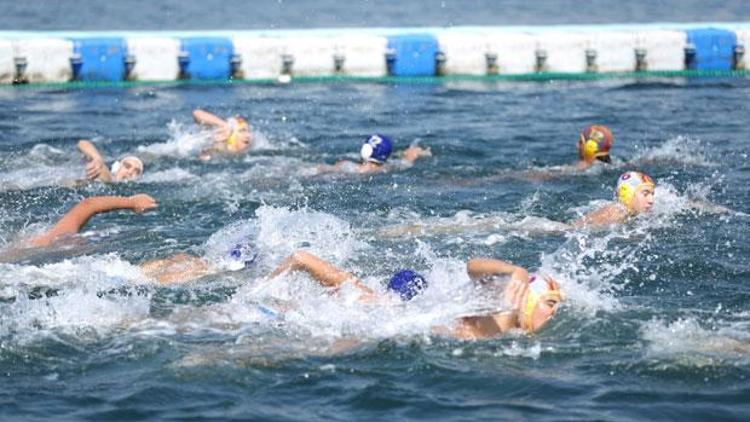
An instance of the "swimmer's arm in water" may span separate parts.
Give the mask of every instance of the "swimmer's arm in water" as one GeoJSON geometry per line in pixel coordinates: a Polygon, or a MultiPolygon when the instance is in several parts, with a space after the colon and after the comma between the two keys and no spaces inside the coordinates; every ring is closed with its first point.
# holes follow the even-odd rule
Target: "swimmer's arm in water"
{"type": "Polygon", "coordinates": [[[268,278],[272,279],[283,273],[291,271],[300,271],[305,272],[325,287],[340,288],[343,283],[349,282],[362,292],[363,298],[374,297],[374,292],[366,286],[358,279],[348,272],[342,270],[312,254],[302,251],[296,251],[288,257],[270,274],[268,278]]]}
{"type": "Polygon", "coordinates": [[[163,259],[157,259],[146,262],[140,265],[142,272],[148,277],[157,281],[162,284],[171,284],[179,282],[187,282],[204,276],[213,273],[210,267],[206,261],[199,257],[182,253],[163,259]]]}
{"type": "Polygon", "coordinates": [[[321,164],[316,166],[316,170],[317,174],[344,172],[344,167],[349,166],[356,166],[357,164],[351,161],[345,160],[341,160],[332,165],[325,164],[321,164]]]}
{"type": "Polygon", "coordinates": [[[428,157],[432,156],[431,150],[429,148],[425,149],[417,145],[412,145],[401,153],[402,159],[403,160],[409,163],[413,163],[418,159],[424,157],[428,157]]]}
{"type": "Polygon", "coordinates": [[[107,183],[112,182],[112,176],[105,163],[105,160],[93,144],[88,140],[80,140],[77,145],[78,149],[83,154],[87,161],[86,168],[86,178],[89,180],[100,180],[107,183]]]}
{"type": "Polygon", "coordinates": [[[114,196],[105,196],[85,198],[64,215],[51,230],[30,240],[31,246],[40,247],[48,246],[61,236],[78,233],[91,217],[97,214],[122,209],[129,209],[136,213],[140,213],[157,207],[156,201],[151,197],[145,194],[139,194],[128,197],[114,196]]]}
{"type": "Polygon", "coordinates": [[[617,203],[612,203],[588,214],[571,224],[575,229],[579,228],[592,227],[594,228],[624,223],[627,219],[628,215],[627,210],[621,205],[617,203]]]}

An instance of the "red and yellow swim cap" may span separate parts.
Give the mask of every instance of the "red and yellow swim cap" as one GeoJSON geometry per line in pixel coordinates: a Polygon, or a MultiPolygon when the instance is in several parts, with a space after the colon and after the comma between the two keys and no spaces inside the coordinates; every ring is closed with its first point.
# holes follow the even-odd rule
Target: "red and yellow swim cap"
{"type": "Polygon", "coordinates": [[[654,180],[644,173],[636,171],[630,171],[622,174],[618,179],[615,193],[618,201],[627,207],[628,211],[632,209],[633,200],[638,189],[642,186],[649,186],[654,188],[655,186],[654,180]]]}
{"type": "Polygon", "coordinates": [[[613,140],[613,136],[609,128],[603,125],[591,125],[581,132],[578,144],[578,149],[580,160],[590,161],[597,159],[608,162],[609,153],[613,140]]]}
{"type": "Polygon", "coordinates": [[[529,287],[526,300],[524,305],[523,312],[522,328],[528,331],[534,330],[533,323],[533,314],[539,303],[545,300],[553,299],[560,303],[565,299],[564,295],[552,277],[540,277],[536,275],[532,275],[529,279],[529,287]]]}

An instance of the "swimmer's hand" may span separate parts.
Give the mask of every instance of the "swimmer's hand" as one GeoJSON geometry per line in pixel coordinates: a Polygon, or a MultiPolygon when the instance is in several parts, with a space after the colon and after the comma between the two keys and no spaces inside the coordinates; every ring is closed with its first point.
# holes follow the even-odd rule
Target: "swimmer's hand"
{"type": "Polygon", "coordinates": [[[428,157],[432,156],[431,150],[429,148],[425,149],[420,147],[417,145],[413,145],[403,151],[402,155],[404,160],[408,161],[413,162],[422,157],[428,157]]]}
{"type": "Polygon", "coordinates": [[[504,293],[504,299],[508,308],[517,316],[519,326],[522,324],[520,320],[523,314],[523,308],[528,292],[529,285],[528,278],[528,274],[526,274],[525,280],[521,277],[511,277],[511,279],[506,286],[504,293]]]}
{"type": "Polygon", "coordinates": [[[219,126],[215,130],[213,134],[214,147],[225,147],[225,145],[232,133],[232,129],[228,123],[225,123],[219,126]]]}
{"type": "Polygon", "coordinates": [[[129,207],[133,212],[140,213],[156,208],[158,205],[156,201],[150,196],[146,194],[136,194],[128,198],[129,203],[129,207]]]}
{"type": "Polygon", "coordinates": [[[86,175],[86,179],[90,180],[105,179],[109,174],[103,161],[95,159],[88,162],[85,167],[86,175]]]}

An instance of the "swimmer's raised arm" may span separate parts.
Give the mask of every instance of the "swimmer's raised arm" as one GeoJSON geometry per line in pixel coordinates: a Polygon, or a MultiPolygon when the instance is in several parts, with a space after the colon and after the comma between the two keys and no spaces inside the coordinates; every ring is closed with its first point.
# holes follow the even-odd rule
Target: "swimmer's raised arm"
{"type": "Polygon", "coordinates": [[[89,180],[100,180],[104,182],[112,182],[113,177],[106,165],[104,158],[93,144],[93,143],[88,140],[80,140],[77,145],[78,150],[83,154],[87,161],[86,166],[86,178],[89,180]]]}
{"type": "Polygon", "coordinates": [[[350,282],[366,295],[374,295],[374,292],[363,284],[360,280],[350,273],[340,269],[314,255],[304,251],[296,251],[284,260],[268,277],[273,278],[283,273],[291,271],[300,271],[305,272],[325,287],[332,287],[338,289],[344,282],[350,282]]]}
{"type": "Polygon", "coordinates": [[[487,258],[472,258],[467,263],[467,272],[470,277],[475,280],[480,280],[484,278],[501,275],[510,275],[512,279],[527,281],[529,277],[528,272],[525,268],[520,267],[502,260],[487,258]]]}
{"type": "Polygon", "coordinates": [[[105,161],[97,149],[90,140],[85,140],[81,140],[77,143],[77,147],[81,153],[85,156],[87,160],[98,160],[105,161]]]}
{"type": "Polygon", "coordinates": [[[215,115],[209,112],[199,109],[195,109],[192,114],[195,122],[202,125],[224,127],[228,125],[226,121],[215,115]]]}
{"type": "Polygon", "coordinates": [[[78,233],[91,217],[97,214],[115,210],[126,209],[132,210],[133,212],[140,213],[157,207],[156,201],[151,197],[145,194],[139,194],[128,197],[116,196],[105,196],[85,198],[64,215],[51,230],[30,240],[31,245],[37,247],[48,246],[61,236],[78,233]]]}

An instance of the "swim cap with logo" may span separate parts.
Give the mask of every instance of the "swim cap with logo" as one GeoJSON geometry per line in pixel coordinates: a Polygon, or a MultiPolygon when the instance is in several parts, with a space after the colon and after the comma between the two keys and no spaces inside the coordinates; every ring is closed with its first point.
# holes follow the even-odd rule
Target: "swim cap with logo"
{"type": "Polygon", "coordinates": [[[362,159],[365,161],[381,164],[387,160],[391,153],[392,147],[391,140],[386,136],[378,134],[374,134],[364,142],[360,151],[362,159]]]}
{"type": "Polygon", "coordinates": [[[388,290],[395,292],[405,301],[409,301],[428,287],[428,283],[423,276],[411,270],[401,270],[392,276],[387,286],[388,290]]]}
{"type": "Polygon", "coordinates": [[[523,321],[522,328],[529,330],[532,328],[532,320],[534,311],[540,302],[549,299],[554,299],[559,302],[564,300],[564,296],[560,290],[550,281],[545,277],[540,277],[532,274],[529,278],[529,287],[526,300],[523,311],[523,321]]]}
{"type": "Polygon", "coordinates": [[[613,140],[613,135],[608,127],[601,125],[591,125],[581,132],[578,144],[579,157],[583,160],[590,161],[594,159],[598,159],[605,162],[610,162],[609,153],[613,140]]]}
{"type": "Polygon", "coordinates": [[[627,207],[628,210],[632,210],[633,200],[638,189],[642,186],[649,186],[654,189],[655,183],[649,176],[644,173],[636,171],[630,171],[622,174],[618,179],[615,193],[618,201],[627,207]]]}

